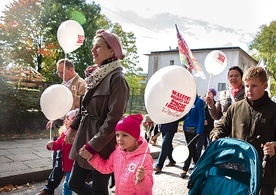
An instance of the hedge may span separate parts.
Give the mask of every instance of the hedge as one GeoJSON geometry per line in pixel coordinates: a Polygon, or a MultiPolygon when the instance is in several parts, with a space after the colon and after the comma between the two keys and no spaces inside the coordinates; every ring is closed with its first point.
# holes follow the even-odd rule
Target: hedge
{"type": "Polygon", "coordinates": [[[36,133],[44,129],[47,122],[48,121],[40,109],[40,101],[41,91],[27,90],[12,89],[9,88],[5,89],[1,89],[0,92],[0,134],[13,133],[22,134],[26,132],[26,131],[36,133]]]}

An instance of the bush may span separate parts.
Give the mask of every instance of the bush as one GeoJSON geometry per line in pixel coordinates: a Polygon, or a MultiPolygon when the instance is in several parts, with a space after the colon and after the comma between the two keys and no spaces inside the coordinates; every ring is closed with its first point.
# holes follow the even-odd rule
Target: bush
{"type": "Polygon", "coordinates": [[[25,133],[26,131],[35,133],[45,128],[47,120],[43,114],[40,109],[40,99],[41,93],[40,91],[22,90],[6,89],[0,90],[0,106],[1,104],[0,115],[1,122],[0,125],[0,134],[10,134],[14,133],[21,134],[25,133]]]}

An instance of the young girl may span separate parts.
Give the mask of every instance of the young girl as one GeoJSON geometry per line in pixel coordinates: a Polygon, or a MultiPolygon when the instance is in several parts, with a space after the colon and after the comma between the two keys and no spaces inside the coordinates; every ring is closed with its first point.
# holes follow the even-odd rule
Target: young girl
{"type": "Polygon", "coordinates": [[[69,112],[68,112],[64,120],[64,124],[63,125],[60,129],[59,131],[60,135],[56,141],[49,141],[47,145],[47,149],[56,151],[57,150],[61,150],[62,152],[62,167],[63,171],[65,174],[65,179],[63,185],[62,194],[65,195],[72,195],[72,190],[69,188],[68,183],[74,160],[70,159],[69,160],[69,155],[72,145],[73,144],[68,144],[64,141],[67,131],[67,130],[70,126],[76,115],[78,110],[73,110],[69,112]]]}
{"type": "MultiPolygon", "coordinates": [[[[150,154],[148,144],[146,140],[140,136],[140,127],[143,117],[140,114],[130,115],[126,117],[119,121],[115,128],[116,138],[117,145],[115,150],[111,154],[107,160],[103,159],[97,153],[88,161],[92,166],[103,174],[108,174],[114,172],[115,178],[115,194],[125,194],[123,195],[132,194],[139,194],[152,195],[153,179],[152,172],[153,174],[153,160],[150,154]]],[[[80,155],[82,155],[82,151],[80,149],[80,155]]]]}

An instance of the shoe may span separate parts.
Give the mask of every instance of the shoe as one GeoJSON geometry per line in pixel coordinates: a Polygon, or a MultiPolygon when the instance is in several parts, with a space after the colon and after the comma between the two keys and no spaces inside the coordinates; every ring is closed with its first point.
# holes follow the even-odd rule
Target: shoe
{"type": "Polygon", "coordinates": [[[187,177],[187,173],[180,173],[180,177],[183,179],[185,179],[187,177]]]}
{"type": "Polygon", "coordinates": [[[176,164],[176,162],[170,162],[164,166],[168,167],[175,166],[176,164]]]}
{"type": "Polygon", "coordinates": [[[44,190],[40,190],[36,195],[54,195],[50,193],[49,193],[44,190]]]}
{"type": "Polygon", "coordinates": [[[156,173],[160,173],[161,171],[162,170],[158,167],[156,167],[153,169],[155,172],[156,173]]]}

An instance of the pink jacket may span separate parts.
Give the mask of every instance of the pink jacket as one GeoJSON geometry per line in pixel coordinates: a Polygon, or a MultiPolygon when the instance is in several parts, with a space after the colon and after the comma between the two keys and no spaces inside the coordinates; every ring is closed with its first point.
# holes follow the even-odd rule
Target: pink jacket
{"type": "MultiPolygon", "coordinates": [[[[65,135],[63,132],[54,143],[53,146],[52,150],[54,151],[61,150],[62,152],[62,166],[63,172],[71,172],[73,166],[74,160],[70,159],[69,160],[69,155],[72,145],[73,144],[69,144],[65,143],[64,138],[65,140],[65,135]]],[[[47,146],[46,146],[48,150],[50,150],[52,149],[47,146]]]]}
{"type": "Polygon", "coordinates": [[[139,146],[135,151],[131,152],[127,152],[123,150],[117,145],[115,150],[111,154],[107,160],[104,159],[97,154],[96,153],[89,162],[93,167],[103,174],[108,174],[114,172],[115,180],[115,194],[122,195],[152,195],[153,179],[153,160],[150,154],[149,147],[147,149],[148,143],[144,138],[140,137],[138,141],[139,146]],[[143,164],[146,173],[143,179],[135,184],[136,178],[135,176],[138,168],[141,164],[146,150],[147,150],[145,158],[143,164]]]}

